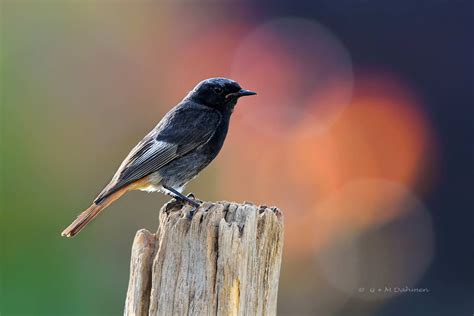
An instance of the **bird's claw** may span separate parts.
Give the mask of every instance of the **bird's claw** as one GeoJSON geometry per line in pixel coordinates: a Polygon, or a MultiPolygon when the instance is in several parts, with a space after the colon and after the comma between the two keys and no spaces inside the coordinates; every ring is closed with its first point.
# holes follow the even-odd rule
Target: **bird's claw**
{"type": "Polygon", "coordinates": [[[186,217],[187,217],[188,220],[193,220],[191,219],[195,216],[194,215],[196,212],[199,206],[193,206],[193,209],[188,213],[186,217]]]}
{"type": "Polygon", "coordinates": [[[192,206],[193,206],[194,211],[197,207],[198,209],[202,202],[198,201],[195,197],[193,193],[189,193],[187,196],[187,197],[186,201],[192,206]]]}

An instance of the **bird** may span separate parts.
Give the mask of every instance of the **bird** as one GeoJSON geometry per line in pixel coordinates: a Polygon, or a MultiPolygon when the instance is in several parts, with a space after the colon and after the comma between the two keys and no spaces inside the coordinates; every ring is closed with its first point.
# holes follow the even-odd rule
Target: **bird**
{"type": "Polygon", "coordinates": [[[133,148],[123,161],[110,181],[95,199],[90,207],[81,213],[60,235],[70,237],[76,235],[101,212],[111,204],[129,191],[136,190],[151,192],[161,192],[193,207],[192,214],[201,204],[191,195],[186,196],[182,193],[186,184],[197,176],[219,153],[224,143],[229,127],[230,119],[239,98],[246,96],[256,95],[256,92],[244,89],[235,81],[227,78],[209,78],[198,83],[176,106],[171,109],[149,133],[133,148]]]}

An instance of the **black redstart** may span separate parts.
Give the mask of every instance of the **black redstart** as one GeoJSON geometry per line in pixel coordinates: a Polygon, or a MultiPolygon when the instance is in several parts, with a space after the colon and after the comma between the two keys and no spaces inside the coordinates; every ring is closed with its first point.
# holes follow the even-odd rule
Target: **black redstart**
{"type": "Polygon", "coordinates": [[[243,96],[255,95],[256,93],[248,90],[242,89],[238,83],[232,80],[224,78],[212,78],[200,82],[182,101],[166,114],[156,127],[135,146],[122,163],[110,182],[95,199],[92,205],[78,216],[76,220],[62,232],[63,236],[71,237],[76,235],[104,209],[127,192],[132,190],[155,191],[160,191],[192,205],[194,209],[200,205],[197,201],[181,193],[187,183],[192,179],[216,157],[222,147],[228,130],[230,118],[238,99],[243,96]]]}

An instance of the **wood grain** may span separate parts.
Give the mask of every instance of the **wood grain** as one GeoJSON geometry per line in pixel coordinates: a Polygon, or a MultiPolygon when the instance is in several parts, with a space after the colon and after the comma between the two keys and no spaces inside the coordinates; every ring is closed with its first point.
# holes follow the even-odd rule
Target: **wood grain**
{"type": "Polygon", "coordinates": [[[227,202],[203,203],[191,220],[186,216],[192,208],[173,201],[165,205],[160,212],[158,230],[155,235],[145,230],[138,231],[134,240],[131,257],[129,286],[125,306],[124,315],[276,315],[278,284],[283,245],[283,218],[279,209],[253,205],[249,203],[239,204],[227,202]]]}

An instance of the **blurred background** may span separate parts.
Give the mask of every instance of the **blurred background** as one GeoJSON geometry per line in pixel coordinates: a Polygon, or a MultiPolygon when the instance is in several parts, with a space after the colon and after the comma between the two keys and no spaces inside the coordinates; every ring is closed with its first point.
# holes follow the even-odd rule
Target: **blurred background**
{"type": "Polygon", "coordinates": [[[285,245],[279,292],[279,315],[471,315],[474,311],[473,156],[473,1],[377,1],[373,0],[315,1],[155,1],[1,1],[1,171],[0,266],[1,270],[0,315],[117,315],[122,313],[128,279],[130,247],[135,233],[139,228],[156,229],[159,209],[168,197],[134,191],[114,204],[76,239],[60,238],[60,232],[84,209],[105,185],[129,150],[201,79],[217,76],[229,77],[258,92],[258,97],[241,100],[235,111],[226,143],[219,157],[186,189],[204,200],[248,201],[281,207],[285,216],[285,245]]]}

